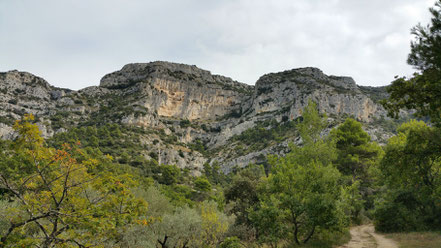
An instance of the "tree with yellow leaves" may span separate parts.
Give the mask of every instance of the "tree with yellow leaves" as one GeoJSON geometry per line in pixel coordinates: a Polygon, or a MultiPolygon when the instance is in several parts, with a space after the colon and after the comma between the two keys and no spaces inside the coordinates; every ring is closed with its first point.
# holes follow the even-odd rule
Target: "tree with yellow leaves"
{"type": "Polygon", "coordinates": [[[229,226],[234,220],[232,217],[228,217],[217,209],[217,203],[209,201],[203,201],[200,206],[200,213],[202,222],[201,225],[202,229],[201,236],[201,243],[200,247],[216,247],[221,241],[223,237],[227,231],[229,226]]]}
{"type": "Polygon", "coordinates": [[[0,151],[0,188],[8,197],[9,204],[3,208],[0,217],[3,221],[4,230],[0,230],[0,247],[105,247],[113,246],[118,243],[125,229],[137,221],[137,217],[146,211],[147,204],[133,195],[130,188],[135,186],[136,182],[126,175],[115,176],[103,169],[101,165],[102,161],[109,161],[111,157],[97,158],[90,158],[79,148],[79,144],[71,145],[65,144],[61,150],[47,147],[41,135],[37,125],[33,124],[34,116],[26,115],[22,121],[17,121],[14,126],[19,136],[12,144],[11,149],[0,151]]]}

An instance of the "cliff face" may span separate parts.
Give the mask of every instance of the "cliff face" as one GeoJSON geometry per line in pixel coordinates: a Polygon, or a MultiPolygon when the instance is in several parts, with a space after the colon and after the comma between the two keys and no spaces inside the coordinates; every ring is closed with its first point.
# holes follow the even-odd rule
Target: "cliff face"
{"type": "Polygon", "coordinates": [[[252,90],[252,86],[240,83],[228,78],[211,74],[211,73],[193,66],[160,62],[155,62],[146,64],[130,64],[123,67],[122,70],[104,76],[100,83],[100,87],[111,89],[122,89],[138,83],[142,84],[140,90],[143,96],[142,105],[151,112],[156,112],[159,116],[191,120],[214,120],[231,112],[240,109],[241,105],[252,90]]]}
{"type": "Polygon", "coordinates": [[[366,129],[372,134],[374,139],[383,139],[389,135],[378,123],[385,118],[386,113],[373,96],[384,95],[384,89],[360,87],[349,77],[327,76],[317,68],[304,68],[263,75],[254,86],[243,84],[226,77],[215,75],[194,66],[164,62],[147,63],[129,64],[118,71],[105,75],[98,86],[93,86],[77,91],[52,87],[44,80],[29,73],[14,71],[0,73],[0,136],[5,139],[15,137],[11,127],[14,119],[18,119],[25,113],[32,113],[37,116],[41,128],[45,137],[50,137],[58,132],[63,132],[72,127],[116,123],[125,126],[135,126],[151,131],[149,135],[141,135],[140,142],[144,148],[146,158],[152,158],[152,152],[157,153],[161,163],[176,164],[181,167],[190,167],[196,170],[200,169],[204,163],[219,161],[226,172],[234,166],[244,166],[252,162],[260,162],[266,153],[286,153],[288,141],[299,142],[294,130],[291,135],[286,135],[257,148],[251,144],[241,142],[240,138],[243,133],[264,126],[264,130],[282,126],[298,118],[309,99],[318,103],[319,109],[327,114],[335,125],[349,115],[365,123],[366,129]]]}
{"type": "Polygon", "coordinates": [[[361,121],[366,122],[370,122],[374,116],[384,115],[385,113],[382,107],[376,104],[366,95],[362,93],[352,78],[344,77],[326,76],[323,72],[316,68],[302,68],[279,73],[269,74],[262,77],[256,82],[253,106],[254,114],[260,114],[266,112],[277,111],[281,109],[289,109],[289,118],[294,119],[301,116],[301,111],[310,98],[318,104],[321,112],[336,116],[347,115],[352,116],[361,121]]]}

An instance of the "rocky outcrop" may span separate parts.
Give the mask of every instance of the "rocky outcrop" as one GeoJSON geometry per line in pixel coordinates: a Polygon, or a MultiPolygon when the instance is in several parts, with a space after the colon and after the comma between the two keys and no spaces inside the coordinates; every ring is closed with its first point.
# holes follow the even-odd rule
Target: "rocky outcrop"
{"type": "Polygon", "coordinates": [[[253,105],[253,114],[261,114],[266,112],[287,111],[291,120],[301,116],[301,112],[310,99],[317,103],[321,111],[330,115],[340,116],[345,115],[352,116],[361,121],[368,122],[375,116],[385,115],[385,111],[381,106],[376,104],[366,95],[361,92],[352,78],[344,77],[327,76],[320,70],[316,68],[302,68],[283,72],[265,75],[258,80],[256,84],[253,105]]]}
{"type": "Polygon", "coordinates": [[[110,89],[125,89],[140,83],[143,85],[139,89],[143,97],[141,101],[143,106],[151,113],[156,113],[162,117],[167,117],[191,120],[215,120],[232,112],[239,111],[243,102],[250,97],[252,86],[240,83],[226,77],[213,75],[208,71],[200,69],[195,66],[162,62],[152,62],[154,63],[132,64],[126,65],[119,71],[108,74],[101,79],[100,87],[110,89]]]}
{"type": "Polygon", "coordinates": [[[12,124],[14,119],[18,119],[25,113],[32,113],[36,115],[44,135],[48,137],[76,126],[99,125],[103,123],[117,123],[122,125],[140,127],[151,132],[142,136],[142,145],[146,147],[145,157],[149,157],[149,151],[158,151],[162,163],[173,163],[183,167],[200,169],[205,162],[221,161],[230,170],[234,165],[243,166],[251,162],[258,162],[265,154],[285,152],[289,141],[295,141],[298,137],[291,137],[261,150],[251,151],[246,154],[236,154],[236,143],[231,138],[255,127],[259,123],[271,121],[278,123],[293,121],[302,115],[302,110],[310,99],[318,104],[320,110],[336,121],[350,115],[363,122],[374,138],[381,139],[389,135],[382,128],[373,125],[384,119],[386,114],[383,108],[377,103],[379,99],[386,96],[384,88],[360,87],[349,77],[328,76],[316,68],[303,68],[264,75],[252,86],[237,82],[227,77],[212,74],[195,66],[164,62],[126,64],[121,70],[105,75],[98,86],[93,86],[77,91],[57,88],[50,85],[43,79],[26,72],[12,71],[0,74],[0,137],[5,138],[13,138],[12,124]]]}

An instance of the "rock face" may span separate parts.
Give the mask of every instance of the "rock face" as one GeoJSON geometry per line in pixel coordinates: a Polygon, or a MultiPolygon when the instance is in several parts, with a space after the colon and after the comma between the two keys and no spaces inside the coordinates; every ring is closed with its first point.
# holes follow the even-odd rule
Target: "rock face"
{"type": "Polygon", "coordinates": [[[130,64],[123,67],[120,71],[108,74],[101,79],[100,87],[111,89],[125,89],[140,82],[144,85],[139,89],[144,96],[142,104],[146,108],[156,113],[160,116],[191,120],[214,120],[231,112],[239,110],[243,101],[247,98],[247,93],[252,92],[252,86],[240,83],[225,77],[213,75],[208,71],[202,70],[194,66],[161,62],[154,62],[143,64],[130,64]]]}
{"type": "Polygon", "coordinates": [[[93,86],[77,91],[57,88],[50,85],[43,79],[26,72],[11,71],[0,74],[0,136],[5,139],[14,137],[12,127],[13,120],[18,119],[25,113],[32,113],[37,116],[44,135],[48,137],[76,126],[85,126],[106,123],[115,123],[125,126],[141,127],[155,134],[141,136],[147,158],[152,151],[159,153],[157,160],[165,164],[176,164],[181,167],[189,167],[196,170],[201,169],[204,163],[217,161],[221,163],[225,171],[229,171],[233,166],[244,166],[252,162],[260,162],[265,154],[286,152],[288,142],[299,140],[296,136],[284,137],[283,141],[274,142],[259,150],[246,149],[245,153],[238,152],[243,145],[236,138],[246,131],[257,127],[262,123],[273,123],[264,127],[270,129],[297,119],[310,98],[317,103],[321,112],[326,113],[336,124],[347,116],[351,116],[364,123],[367,130],[372,134],[374,139],[383,139],[389,135],[381,126],[379,120],[385,120],[386,112],[376,101],[387,96],[384,88],[358,87],[352,78],[325,75],[322,71],[316,68],[303,68],[264,75],[252,86],[237,82],[227,77],[212,74],[195,66],[164,62],[126,64],[121,70],[105,75],[98,86],[93,86]]]}
{"type": "Polygon", "coordinates": [[[366,122],[371,121],[373,116],[385,113],[381,106],[377,105],[366,95],[361,92],[352,78],[344,77],[326,76],[323,72],[316,68],[302,68],[263,76],[256,82],[253,106],[254,114],[260,114],[266,112],[277,111],[283,109],[289,109],[289,118],[294,119],[301,116],[301,111],[310,99],[316,102],[322,112],[335,116],[344,115],[354,116],[358,120],[366,122]]]}

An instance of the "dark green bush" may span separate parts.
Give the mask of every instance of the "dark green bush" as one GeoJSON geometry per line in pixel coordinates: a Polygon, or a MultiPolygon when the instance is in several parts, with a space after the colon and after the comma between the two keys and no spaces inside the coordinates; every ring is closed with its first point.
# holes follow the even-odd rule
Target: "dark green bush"
{"type": "Polygon", "coordinates": [[[220,248],[240,248],[242,247],[240,242],[239,238],[235,237],[228,237],[221,243],[220,248]]]}

